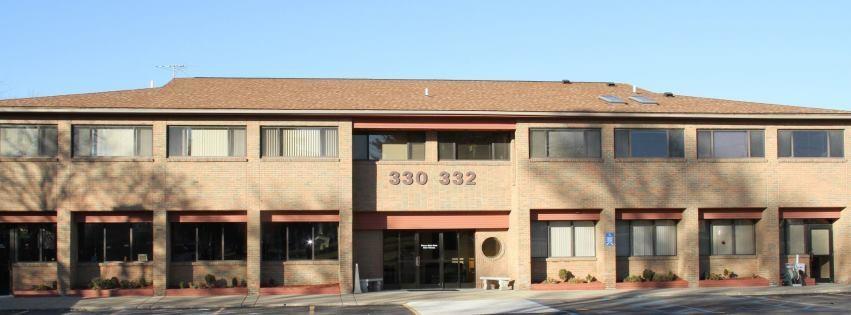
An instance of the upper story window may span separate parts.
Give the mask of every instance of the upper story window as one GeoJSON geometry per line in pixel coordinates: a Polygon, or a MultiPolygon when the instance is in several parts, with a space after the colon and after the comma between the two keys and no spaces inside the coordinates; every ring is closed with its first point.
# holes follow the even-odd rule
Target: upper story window
{"type": "Polygon", "coordinates": [[[680,158],[684,157],[684,140],[683,129],[615,129],[615,158],[680,158]]]}
{"type": "Polygon", "coordinates": [[[182,126],[170,126],[168,129],[168,156],[216,157],[244,157],[246,154],[246,134],[245,127],[213,126],[196,127],[182,126]]]}
{"type": "Polygon", "coordinates": [[[316,128],[306,127],[302,128],[280,127],[261,127],[261,155],[264,157],[293,157],[297,158],[306,157],[338,157],[338,132],[337,128],[316,128]]]}
{"type": "Polygon", "coordinates": [[[2,125],[0,128],[0,156],[9,157],[53,157],[57,155],[57,130],[56,126],[48,125],[2,125]]]}
{"type": "Polygon", "coordinates": [[[459,132],[443,132],[438,134],[438,156],[439,160],[510,160],[510,151],[511,133],[459,132]]]}
{"type": "Polygon", "coordinates": [[[403,132],[381,133],[376,132],[374,133],[356,133],[353,137],[353,158],[356,160],[425,160],[425,133],[421,132],[403,132]]]}
{"type": "Polygon", "coordinates": [[[534,129],[530,131],[531,143],[531,149],[530,156],[533,158],[601,158],[601,133],[600,129],[534,129]]]}
{"type": "Polygon", "coordinates": [[[697,147],[698,158],[733,158],[764,157],[764,130],[698,130],[697,147]]]}
{"type": "Polygon", "coordinates": [[[152,128],[149,126],[73,126],[73,152],[74,156],[83,157],[97,156],[108,157],[148,157],[152,156],[152,128]]]}
{"type": "Polygon", "coordinates": [[[844,151],[843,130],[778,130],[778,157],[830,157],[839,158],[844,157],[844,151]]]}

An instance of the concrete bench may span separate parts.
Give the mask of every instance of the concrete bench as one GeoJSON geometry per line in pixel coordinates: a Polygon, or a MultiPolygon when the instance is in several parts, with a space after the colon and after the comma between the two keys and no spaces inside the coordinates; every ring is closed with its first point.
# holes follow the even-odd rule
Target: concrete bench
{"type": "Polygon", "coordinates": [[[511,280],[510,278],[506,277],[480,277],[480,280],[482,280],[482,285],[484,290],[489,290],[489,286],[488,283],[489,281],[493,281],[497,282],[498,289],[500,290],[504,290],[508,289],[508,286],[511,280]]]}
{"type": "Polygon", "coordinates": [[[362,278],[364,279],[360,279],[361,287],[362,292],[367,293],[365,292],[376,291],[381,291],[383,286],[383,278],[362,278]],[[375,289],[373,290],[370,289],[370,283],[376,284],[375,285],[375,289]]]}

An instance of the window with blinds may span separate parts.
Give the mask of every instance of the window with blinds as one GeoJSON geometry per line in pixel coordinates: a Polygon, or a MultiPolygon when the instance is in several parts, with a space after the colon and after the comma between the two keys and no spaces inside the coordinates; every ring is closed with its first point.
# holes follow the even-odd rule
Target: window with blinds
{"type": "Polygon", "coordinates": [[[595,221],[534,221],[532,224],[532,257],[540,258],[549,257],[591,257],[595,256],[595,221]]]}
{"type": "Polygon", "coordinates": [[[677,241],[676,222],[673,220],[633,220],[629,221],[618,221],[617,226],[616,248],[618,256],[672,256],[677,255],[677,241]]]}
{"type": "Polygon", "coordinates": [[[406,132],[376,133],[365,132],[353,134],[353,159],[358,160],[424,160],[425,156],[425,132],[406,132]]]}
{"type": "Polygon", "coordinates": [[[530,156],[533,158],[601,158],[601,129],[532,129],[530,132],[530,156]]]}
{"type": "Polygon", "coordinates": [[[0,156],[9,157],[52,157],[57,155],[57,130],[56,126],[44,125],[2,125],[0,128],[0,156]]]}
{"type": "Polygon", "coordinates": [[[709,240],[712,255],[753,255],[755,252],[755,235],[754,224],[752,220],[708,220],[709,228],[705,230],[711,232],[706,236],[709,240]]]}
{"type": "Polygon", "coordinates": [[[151,126],[74,126],[72,130],[73,136],[73,155],[79,157],[148,157],[152,156],[152,143],[153,139],[151,126]]]}
{"type": "Polygon", "coordinates": [[[261,127],[261,153],[263,157],[282,157],[303,158],[338,157],[338,128],[310,128],[306,127],[302,128],[276,127],[261,127]]]}
{"type": "Polygon", "coordinates": [[[168,129],[168,156],[218,157],[244,157],[246,154],[246,134],[245,127],[199,127],[177,126],[170,126],[168,129]]]}

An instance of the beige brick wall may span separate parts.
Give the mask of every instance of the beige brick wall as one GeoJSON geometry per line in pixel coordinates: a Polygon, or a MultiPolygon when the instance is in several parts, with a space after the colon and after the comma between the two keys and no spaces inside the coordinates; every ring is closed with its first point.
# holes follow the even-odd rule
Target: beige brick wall
{"type": "MultiPolygon", "coordinates": [[[[846,207],[850,201],[848,159],[777,159],[777,129],[848,128],[821,123],[806,126],[800,122],[764,125],[752,122],[692,121],[522,120],[517,124],[510,162],[438,162],[435,133],[429,133],[426,161],[398,162],[351,162],[352,123],[347,120],[276,120],[266,117],[162,119],[136,120],[75,116],[71,119],[16,120],[0,118],[0,123],[58,123],[61,153],[57,159],[0,159],[0,179],[12,184],[0,187],[0,211],[57,211],[58,227],[57,279],[65,289],[72,284],[77,267],[74,258],[72,211],[110,211],[140,209],[156,211],[155,233],[166,233],[165,210],[243,210],[255,217],[265,210],[340,210],[340,253],[338,278],[344,291],[350,290],[355,246],[376,254],[380,247],[372,247],[367,238],[353,242],[352,211],[441,211],[510,210],[510,228],[506,231],[480,231],[475,235],[478,243],[484,235],[500,235],[506,252],[498,259],[477,258],[478,275],[497,274],[514,276],[518,288],[528,287],[535,269],[530,256],[529,215],[532,209],[603,209],[597,227],[597,254],[595,266],[601,280],[611,287],[622,264],[617,264],[614,247],[602,247],[603,233],[615,231],[615,211],[625,208],[684,208],[684,218],[678,224],[678,256],[673,260],[631,260],[626,270],[642,269],[647,266],[667,268],[692,281],[699,275],[696,219],[700,208],[766,208],[757,226],[756,273],[778,284],[781,261],[779,246],[779,209],[786,207],[846,207]],[[71,158],[70,131],[73,124],[125,124],[154,126],[154,157],[140,159],[83,160],[71,158]],[[166,125],[247,125],[248,156],[241,158],[180,159],[166,156],[166,125]],[[338,126],[340,130],[340,158],[312,160],[260,159],[259,154],[259,126],[338,126]],[[528,129],[539,127],[589,127],[602,129],[603,158],[595,160],[529,160],[528,129]],[[613,153],[614,128],[685,128],[685,160],[615,160],[613,153]],[[703,128],[765,129],[765,160],[696,160],[696,130],[703,128]],[[425,171],[429,177],[428,185],[389,185],[389,171],[425,171]],[[438,185],[439,171],[476,171],[476,185],[438,185]]],[[[851,283],[851,214],[846,209],[834,224],[835,279],[842,283],[851,283]]],[[[187,267],[169,263],[167,237],[155,236],[152,277],[159,291],[182,276],[187,267]]],[[[264,276],[257,255],[259,248],[258,231],[249,229],[248,259],[238,272],[256,289],[264,276]]],[[[711,268],[722,268],[726,264],[745,269],[741,262],[713,258],[711,268]]],[[[373,275],[381,270],[363,264],[360,273],[373,275]]],[[[846,154],[851,154],[851,132],[845,132],[846,154]]],[[[326,265],[308,267],[322,273],[326,265]]],[[[358,254],[357,262],[368,260],[358,254]]]]}
{"type": "Polygon", "coordinates": [[[233,278],[237,278],[239,282],[246,280],[246,263],[243,261],[203,261],[201,262],[174,262],[170,264],[168,282],[169,287],[177,288],[181,281],[187,284],[190,282],[200,283],[205,282],[205,275],[212,274],[218,279],[226,279],[229,285],[233,278]]]}
{"type": "Polygon", "coordinates": [[[12,290],[31,290],[35,286],[45,285],[48,286],[58,285],[57,280],[57,264],[54,262],[37,262],[27,262],[23,263],[12,263],[11,270],[13,277],[12,290]]]}
{"type": "Polygon", "coordinates": [[[340,263],[335,260],[319,260],[315,261],[307,261],[263,262],[261,272],[261,283],[265,285],[271,284],[273,279],[276,286],[287,285],[314,285],[339,283],[339,273],[340,263]]]}
{"type": "Polygon", "coordinates": [[[143,277],[149,284],[153,278],[153,264],[149,262],[145,263],[131,263],[110,262],[106,263],[78,263],[75,270],[73,288],[87,289],[93,278],[109,279],[115,277],[121,280],[127,280],[136,281],[143,277]]]}
{"type": "Polygon", "coordinates": [[[588,275],[598,278],[597,265],[597,261],[596,257],[586,258],[582,256],[577,258],[532,258],[532,283],[539,283],[548,279],[552,279],[559,280],[560,270],[564,269],[571,272],[575,277],[583,279],[588,275]]]}

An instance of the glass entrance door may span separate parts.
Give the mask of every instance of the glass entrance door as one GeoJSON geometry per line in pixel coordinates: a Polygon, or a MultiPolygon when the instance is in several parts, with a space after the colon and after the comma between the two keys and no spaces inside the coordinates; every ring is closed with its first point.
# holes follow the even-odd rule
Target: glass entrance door
{"type": "Polygon", "coordinates": [[[832,239],[831,226],[828,224],[814,224],[810,226],[810,235],[811,275],[817,282],[832,282],[833,278],[833,268],[832,239]]]}
{"type": "Polygon", "coordinates": [[[474,236],[472,231],[385,231],[384,236],[384,281],[385,287],[390,288],[398,287],[404,289],[437,289],[467,287],[475,287],[475,263],[474,236]]]}
{"type": "Polygon", "coordinates": [[[0,224],[0,295],[6,295],[10,294],[11,282],[10,272],[11,248],[10,230],[7,225],[0,224]]]}

